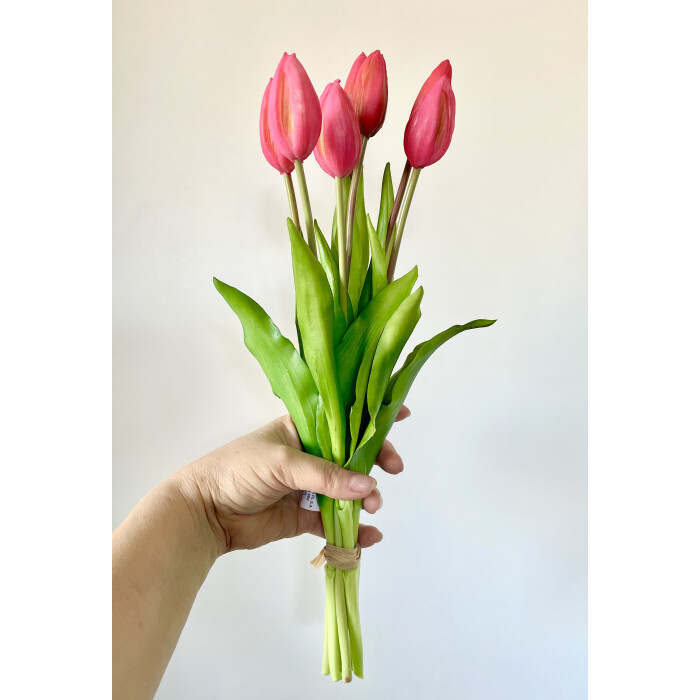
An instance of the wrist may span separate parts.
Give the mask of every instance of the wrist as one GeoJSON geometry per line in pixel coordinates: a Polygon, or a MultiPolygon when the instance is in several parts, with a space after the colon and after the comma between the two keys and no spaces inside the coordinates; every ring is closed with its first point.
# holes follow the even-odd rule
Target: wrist
{"type": "Polygon", "coordinates": [[[221,555],[228,551],[225,533],[216,516],[216,511],[211,492],[201,474],[199,474],[195,463],[178,471],[169,478],[172,487],[185,504],[190,514],[195,534],[200,543],[205,554],[210,557],[212,563],[221,555]]]}

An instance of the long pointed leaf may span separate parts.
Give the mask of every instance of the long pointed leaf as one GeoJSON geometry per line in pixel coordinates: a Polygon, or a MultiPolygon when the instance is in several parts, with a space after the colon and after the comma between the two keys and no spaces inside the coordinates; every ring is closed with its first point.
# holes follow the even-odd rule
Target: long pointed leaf
{"type": "Polygon", "coordinates": [[[394,192],[391,174],[390,163],[387,163],[383,175],[379,214],[377,222],[377,233],[382,249],[384,249],[389,218],[394,205],[394,192]]]}
{"type": "Polygon", "coordinates": [[[370,217],[367,214],[367,222],[368,236],[371,250],[372,284],[372,296],[376,296],[377,293],[387,286],[387,272],[388,264],[381,239],[377,232],[372,225],[370,217]]]}
{"type": "Polygon", "coordinates": [[[360,299],[369,263],[369,247],[366,226],[366,218],[363,175],[360,175],[355,206],[351,262],[348,277],[348,293],[351,303],[356,315],[360,314],[360,299]]]}
{"type": "Polygon", "coordinates": [[[317,246],[317,250],[319,254],[319,260],[323,268],[332,291],[333,297],[333,326],[334,346],[338,345],[347,329],[347,321],[341,306],[340,295],[340,283],[337,259],[334,258],[331,250],[316,221],[314,222],[317,246]]]}
{"type": "Polygon", "coordinates": [[[367,473],[371,468],[375,457],[394,422],[401,407],[404,403],[414,380],[425,363],[435,351],[448,340],[462,332],[470,329],[487,327],[493,324],[496,320],[476,320],[463,325],[456,325],[439,334],[419,345],[409,354],[403,366],[392,378],[387,389],[382,406],[378,413],[375,431],[368,439],[363,438],[361,445],[357,448],[348,465],[350,469],[367,473]]]}
{"type": "Polygon", "coordinates": [[[336,352],[340,395],[342,406],[348,407],[352,398],[356,375],[367,348],[372,346],[376,338],[378,338],[389,319],[400,305],[409,295],[418,275],[417,266],[390,284],[375,297],[349,327],[336,352]]]}
{"type": "Polygon", "coordinates": [[[373,361],[380,336],[376,336],[365,349],[361,364],[356,376],[354,400],[349,414],[350,441],[348,453],[348,459],[352,457],[358,442],[365,405],[366,392],[373,361]]]}
{"type": "Polygon", "coordinates": [[[301,234],[292,221],[287,219],[292,252],[293,273],[296,295],[296,311],[304,348],[306,362],[323,401],[329,425],[334,459],[338,464],[342,464],[344,459],[344,442],[345,418],[340,406],[333,340],[333,297],[324,270],[304,240],[301,234]]]}
{"type": "Polygon", "coordinates": [[[421,317],[420,304],[423,297],[423,288],[419,287],[413,294],[405,300],[390,319],[381,335],[373,361],[367,389],[367,405],[371,423],[374,424],[393,370],[404,347],[421,317]]]}
{"type": "Polygon", "coordinates": [[[315,454],[320,455],[316,438],[316,416],[319,394],[311,373],[292,343],[282,335],[278,328],[258,303],[237,289],[214,278],[214,285],[239,318],[243,328],[245,345],[257,360],[268,379],[274,393],[283,401],[293,420],[303,445],[315,454]]]}

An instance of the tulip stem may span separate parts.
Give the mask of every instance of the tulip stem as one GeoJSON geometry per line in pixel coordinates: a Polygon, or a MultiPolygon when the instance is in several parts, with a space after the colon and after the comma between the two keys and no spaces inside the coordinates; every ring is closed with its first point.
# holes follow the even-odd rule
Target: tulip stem
{"type": "Polygon", "coordinates": [[[301,230],[300,227],[298,211],[294,189],[293,182],[290,173],[284,173],[283,177],[286,189],[291,217],[292,220],[299,231],[301,230]]]}
{"type": "Polygon", "coordinates": [[[347,302],[347,262],[346,239],[346,224],[343,187],[343,179],[339,177],[335,177],[336,199],[336,213],[338,245],[338,261],[340,284],[340,299],[341,307],[347,320],[348,315],[347,302]]]}
{"type": "Polygon", "coordinates": [[[404,204],[402,208],[397,228],[395,243],[391,252],[387,275],[388,282],[392,282],[402,238],[408,213],[421,169],[416,168],[412,170],[409,180],[404,204]]]}
{"type": "Polygon", "coordinates": [[[299,186],[302,205],[304,213],[305,225],[308,240],[308,244],[315,256],[316,254],[316,245],[311,208],[307,185],[303,165],[300,160],[295,160],[295,169],[299,186]]]}
{"type": "Polygon", "coordinates": [[[390,242],[392,238],[392,234],[394,229],[408,181],[411,168],[410,162],[407,160],[401,178],[388,224],[385,243],[385,249],[389,255],[391,253],[390,242]]]}
{"type": "Polygon", "coordinates": [[[348,237],[347,252],[347,269],[350,269],[353,245],[354,219],[356,200],[360,177],[362,172],[363,162],[368,140],[367,136],[362,136],[361,141],[362,144],[359,158],[352,174],[352,179],[350,188],[347,219],[347,233],[348,237]]]}

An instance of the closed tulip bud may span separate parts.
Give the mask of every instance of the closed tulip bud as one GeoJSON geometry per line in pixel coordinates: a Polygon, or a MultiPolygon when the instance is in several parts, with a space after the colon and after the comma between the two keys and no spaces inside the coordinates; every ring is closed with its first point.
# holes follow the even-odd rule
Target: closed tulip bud
{"type": "Polygon", "coordinates": [[[386,64],[380,51],[376,50],[368,56],[362,52],[355,61],[346,80],[345,89],[354,107],[358,120],[361,134],[368,138],[374,136],[379,130],[383,124],[386,116],[388,96],[388,82],[386,64]]]}
{"type": "Polygon", "coordinates": [[[270,165],[283,174],[290,174],[294,169],[294,162],[282,155],[278,152],[271,137],[268,120],[269,96],[273,80],[270,79],[263,96],[260,117],[260,137],[263,154],[270,165]]]}
{"type": "Polygon", "coordinates": [[[340,85],[341,81],[337,80],[327,86],[321,96],[320,100],[322,115],[322,129],[314,153],[316,160],[324,171],[334,177],[345,177],[351,173],[358,161],[361,149],[361,137],[357,118],[353,107],[347,94],[340,85]]]}
{"type": "Polygon", "coordinates": [[[298,160],[303,162],[312,152],[316,144],[321,128],[321,110],[318,97],[305,70],[294,54],[285,53],[279,63],[270,87],[268,111],[268,122],[271,140],[278,154],[291,161],[298,160]]]}
{"type": "Polygon", "coordinates": [[[455,124],[455,97],[451,85],[451,67],[448,61],[443,61],[433,72],[421,89],[415,102],[405,130],[404,147],[407,158],[413,168],[423,168],[436,162],[444,155],[450,144],[455,124]]]}

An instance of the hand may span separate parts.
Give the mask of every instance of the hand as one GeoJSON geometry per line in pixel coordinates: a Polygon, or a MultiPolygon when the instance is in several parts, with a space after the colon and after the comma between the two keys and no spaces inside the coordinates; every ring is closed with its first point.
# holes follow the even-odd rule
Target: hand
{"type": "MultiPolygon", "coordinates": [[[[219,554],[234,550],[256,548],[273,541],[306,533],[324,536],[320,513],[299,508],[300,492],[307,489],[336,499],[351,500],[363,499],[363,509],[373,514],[382,506],[382,499],[373,477],[349,471],[329,462],[303,452],[297,433],[289,415],[277,419],[256,431],[233,441],[189,465],[175,475],[184,494],[199,501],[204,506],[219,554]]],[[[385,441],[376,462],[386,473],[397,474],[403,470],[403,462],[389,441],[385,441]]],[[[366,548],[380,541],[383,536],[375,526],[360,525],[358,540],[360,546],[366,548]]],[[[402,407],[396,420],[402,420],[411,414],[407,407],[402,407]]]]}

